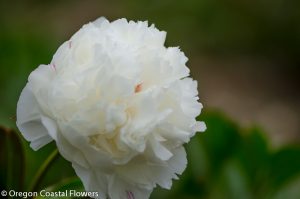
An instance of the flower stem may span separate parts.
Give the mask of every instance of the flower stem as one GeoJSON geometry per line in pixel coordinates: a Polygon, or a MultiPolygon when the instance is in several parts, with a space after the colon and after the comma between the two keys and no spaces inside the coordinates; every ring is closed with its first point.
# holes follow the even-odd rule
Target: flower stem
{"type": "Polygon", "coordinates": [[[36,190],[40,184],[40,183],[42,179],[45,175],[47,171],[52,164],[59,155],[58,151],[56,148],[48,157],[41,166],[34,177],[31,184],[29,188],[29,191],[34,192],[32,191],[36,191],[36,190]]]}

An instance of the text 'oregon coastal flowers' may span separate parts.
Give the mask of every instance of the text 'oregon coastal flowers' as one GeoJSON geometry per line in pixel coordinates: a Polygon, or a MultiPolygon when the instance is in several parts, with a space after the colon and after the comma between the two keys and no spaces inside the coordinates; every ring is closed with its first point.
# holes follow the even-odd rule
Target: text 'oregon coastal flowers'
{"type": "Polygon", "coordinates": [[[67,41],[59,47],[50,64],[46,65],[41,65],[30,74],[27,84],[21,94],[17,107],[17,125],[25,139],[31,142],[31,146],[35,151],[54,140],[61,155],[71,163],[76,173],[82,181],[86,191],[97,191],[99,198],[124,199],[147,199],[154,188],[158,185],[169,190],[172,184],[172,179],[177,179],[177,175],[183,172],[187,164],[186,153],[182,145],[190,140],[194,134],[205,130],[205,124],[194,119],[200,114],[202,106],[198,101],[197,82],[189,77],[189,70],[186,65],[187,59],[184,54],[176,47],[164,47],[166,32],[157,30],[153,25],[149,27],[147,22],[135,22],[122,19],[110,22],[104,18],[100,18],[95,21],[85,25],[67,41]]]}

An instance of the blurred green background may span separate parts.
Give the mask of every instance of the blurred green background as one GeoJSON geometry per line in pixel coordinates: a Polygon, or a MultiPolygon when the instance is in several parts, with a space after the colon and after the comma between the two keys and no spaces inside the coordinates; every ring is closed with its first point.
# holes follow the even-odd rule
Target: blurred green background
{"type": "MultiPolygon", "coordinates": [[[[117,1],[81,0],[0,0],[0,124],[1,128],[0,151],[0,189],[28,190],[31,182],[40,165],[55,148],[54,143],[34,153],[24,139],[20,138],[14,120],[17,100],[30,72],[40,64],[47,64],[58,47],[84,24],[101,16],[112,20],[123,17],[135,20],[147,20],[161,30],[168,31],[166,46],[179,46],[189,58],[188,66],[192,69],[192,76],[199,81],[200,100],[204,105],[204,112],[200,119],[206,121],[208,129],[205,133],[196,135],[187,146],[189,165],[179,181],[175,181],[171,190],[156,189],[151,198],[184,198],[188,199],[207,198],[300,198],[300,97],[299,90],[300,80],[299,76],[300,58],[300,1],[294,0],[222,0],[155,0],[151,1],[141,0],[117,1]]],[[[58,157],[49,168],[46,174],[42,177],[36,190],[48,187],[49,190],[82,189],[82,185],[75,175],[69,163],[58,157]]]]}

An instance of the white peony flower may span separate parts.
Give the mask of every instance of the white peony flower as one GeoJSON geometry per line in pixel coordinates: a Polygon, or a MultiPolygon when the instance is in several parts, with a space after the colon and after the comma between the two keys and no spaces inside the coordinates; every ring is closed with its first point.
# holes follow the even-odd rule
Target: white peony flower
{"type": "Polygon", "coordinates": [[[199,116],[202,106],[198,101],[197,82],[189,78],[189,70],[185,64],[188,60],[179,48],[173,47],[166,48],[164,44],[166,32],[157,30],[153,25],[149,27],[147,22],[135,22],[122,19],[110,22],[104,18],[100,18],[95,21],[85,25],[58,49],[49,65],[41,65],[30,74],[27,84],[21,94],[17,107],[17,125],[25,139],[31,142],[30,146],[36,151],[54,139],[61,155],[72,163],[73,167],[83,183],[86,191],[99,191],[99,198],[124,199],[147,199],[156,185],[168,189],[172,186],[172,179],[177,179],[177,175],[183,172],[187,163],[185,150],[182,145],[187,142],[196,132],[205,131],[205,123],[196,121],[194,117],[199,116]]]}

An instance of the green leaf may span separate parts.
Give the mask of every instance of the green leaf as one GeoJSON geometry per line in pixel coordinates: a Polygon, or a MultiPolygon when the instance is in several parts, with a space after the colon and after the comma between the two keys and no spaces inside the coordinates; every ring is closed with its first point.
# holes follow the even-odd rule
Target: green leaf
{"type": "Polygon", "coordinates": [[[250,188],[248,179],[246,173],[238,160],[230,159],[223,165],[222,170],[219,176],[215,179],[214,183],[210,186],[211,189],[209,194],[209,198],[213,199],[218,198],[225,198],[238,199],[242,198],[244,199],[248,199],[252,198],[252,196],[250,188]]]}
{"type": "MultiPolygon", "coordinates": [[[[32,181],[37,172],[40,168],[49,155],[55,150],[57,150],[57,148],[55,142],[51,142],[42,148],[37,151],[34,151],[30,148],[28,143],[25,144],[26,154],[27,167],[26,168],[26,175],[25,186],[26,184],[25,190],[29,190],[32,183],[32,181]]],[[[77,176],[76,175],[73,168],[72,167],[70,162],[66,160],[60,155],[58,155],[58,156],[53,164],[51,164],[43,176],[38,185],[36,188],[37,191],[41,190],[66,178],[71,178],[69,177],[77,176]]]]}
{"type": "Polygon", "coordinates": [[[239,148],[236,152],[236,157],[241,163],[243,167],[247,173],[252,188],[252,192],[255,193],[256,197],[260,196],[260,197],[264,198],[266,193],[266,189],[269,189],[269,183],[270,179],[269,175],[270,165],[271,167],[270,160],[271,155],[269,151],[267,142],[262,132],[259,128],[252,128],[244,132],[243,140],[239,148]]]}
{"type": "Polygon", "coordinates": [[[202,134],[198,134],[197,137],[200,145],[203,145],[203,149],[208,157],[210,173],[213,175],[217,175],[221,168],[225,160],[232,156],[232,155],[238,148],[241,141],[241,137],[239,133],[239,127],[219,113],[212,112],[210,113],[205,113],[201,116],[200,120],[204,120],[207,126],[207,130],[202,134]]]}
{"type": "Polygon", "coordinates": [[[49,168],[55,163],[55,161],[59,156],[58,150],[56,148],[47,158],[43,163],[37,171],[35,175],[29,188],[29,191],[36,191],[39,187],[43,178],[46,174],[47,173],[49,168]]]}
{"type": "Polygon", "coordinates": [[[295,175],[299,175],[300,173],[300,146],[288,146],[274,153],[272,157],[271,162],[272,165],[271,170],[272,184],[274,188],[275,189],[280,186],[284,185],[288,180],[292,179],[295,175]]]}
{"type": "Polygon", "coordinates": [[[276,191],[271,198],[274,199],[299,199],[300,193],[300,188],[299,190],[300,184],[300,175],[298,175],[291,180],[285,183],[284,184],[284,185],[277,190],[276,191]]]}
{"type": "Polygon", "coordinates": [[[40,189],[42,189],[49,186],[65,180],[66,179],[76,178],[77,176],[70,162],[66,160],[60,155],[59,156],[55,161],[55,163],[51,165],[51,166],[44,177],[41,184],[40,189]]]}
{"type": "Polygon", "coordinates": [[[24,184],[24,170],[25,166],[24,151],[19,137],[15,131],[4,127],[0,127],[0,175],[1,179],[0,184],[1,182],[0,188],[8,190],[13,189],[17,191],[23,190],[24,184]]]}

